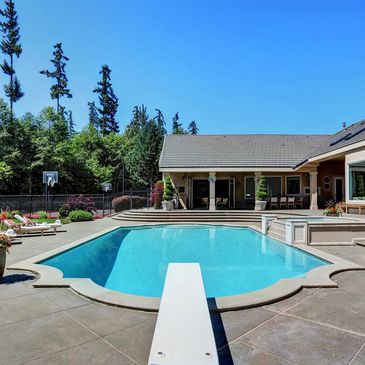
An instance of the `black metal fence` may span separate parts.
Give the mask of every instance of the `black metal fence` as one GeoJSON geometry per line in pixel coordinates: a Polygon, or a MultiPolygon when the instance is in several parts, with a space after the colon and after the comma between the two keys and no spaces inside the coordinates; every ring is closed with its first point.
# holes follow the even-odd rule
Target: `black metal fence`
{"type": "MultiPolygon", "coordinates": [[[[0,195],[0,208],[4,210],[9,210],[11,211],[18,210],[22,213],[26,213],[31,215],[37,212],[42,211],[49,212],[47,213],[57,212],[63,204],[67,203],[68,197],[71,195],[80,195],[78,194],[58,194],[52,195],[52,194],[47,197],[47,195],[0,195]]],[[[112,201],[115,197],[126,196],[130,197],[129,209],[142,208],[150,206],[150,196],[151,192],[148,188],[143,190],[127,190],[123,192],[116,193],[94,194],[81,194],[85,197],[91,198],[95,203],[96,208],[99,212],[99,214],[108,214],[113,212],[112,201]],[[139,202],[138,206],[134,206],[135,204],[131,196],[139,196],[142,198],[139,202]]]]}

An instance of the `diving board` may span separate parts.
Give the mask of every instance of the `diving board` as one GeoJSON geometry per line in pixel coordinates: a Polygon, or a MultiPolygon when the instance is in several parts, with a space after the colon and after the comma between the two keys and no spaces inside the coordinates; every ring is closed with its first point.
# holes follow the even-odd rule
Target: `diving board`
{"type": "Polygon", "coordinates": [[[148,365],[217,365],[219,364],[213,330],[209,313],[200,267],[199,263],[170,263],[168,268],[162,297],[150,353],[148,365]]]}

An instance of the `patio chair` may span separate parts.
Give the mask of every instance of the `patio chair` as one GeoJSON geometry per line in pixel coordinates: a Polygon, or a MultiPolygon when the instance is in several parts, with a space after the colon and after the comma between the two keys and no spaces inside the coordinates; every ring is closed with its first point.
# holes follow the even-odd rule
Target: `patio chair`
{"type": "Polygon", "coordinates": [[[277,210],[278,206],[278,198],[276,197],[270,197],[270,209],[273,209],[275,207],[277,210]]]}
{"type": "Polygon", "coordinates": [[[229,198],[220,198],[220,202],[218,203],[217,204],[217,208],[218,206],[221,207],[228,207],[229,198]]]}
{"type": "Polygon", "coordinates": [[[303,208],[303,204],[304,198],[302,197],[300,197],[298,201],[297,199],[295,202],[295,208],[299,207],[302,208],[303,208]]]}
{"type": "Polygon", "coordinates": [[[204,207],[208,207],[209,205],[209,198],[202,198],[202,206],[204,207]]]}
{"type": "Polygon", "coordinates": [[[45,231],[48,231],[52,228],[47,224],[43,224],[35,226],[24,226],[20,224],[16,224],[13,220],[9,219],[5,219],[3,222],[7,227],[13,230],[18,234],[40,233],[42,234],[43,236],[45,231]]]}
{"type": "Polygon", "coordinates": [[[295,197],[288,197],[288,200],[287,205],[288,209],[293,208],[294,210],[295,206],[295,197]]]}
{"type": "MultiPolygon", "coordinates": [[[[27,217],[23,215],[15,215],[14,217],[18,220],[24,224],[24,226],[31,227],[39,227],[43,225],[44,225],[44,223],[40,224],[33,221],[27,217]]],[[[61,228],[63,226],[60,220],[56,220],[55,223],[48,223],[46,224],[52,228],[53,228],[55,234],[57,232],[57,228],[61,228]]]]}
{"type": "Polygon", "coordinates": [[[287,205],[288,201],[288,198],[286,197],[281,197],[280,200],[280,210],[283,206],[286,210],[287,209],[288,203],[287,205]]]}

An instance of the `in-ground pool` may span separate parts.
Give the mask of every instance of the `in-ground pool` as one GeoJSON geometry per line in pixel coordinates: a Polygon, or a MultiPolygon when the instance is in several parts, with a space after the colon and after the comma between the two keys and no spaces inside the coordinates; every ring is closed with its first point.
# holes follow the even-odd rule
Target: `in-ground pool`
{"type": "Polygon", "coordinates": [[[304,277],[309,270],[330,263],[296,248],[277,241],[248,228],[202,225],[164,225],[162,226],[148,226],[118,229],[41,262],[40,263],[60,269],[66,278],[90,278],[96,283],[106,288],[130,294],[152,297],[161,297],[168,264],[174,262],[200,262],[207,297],[219,297],[251,292],[271,285],[283,278],[304,277]]]}

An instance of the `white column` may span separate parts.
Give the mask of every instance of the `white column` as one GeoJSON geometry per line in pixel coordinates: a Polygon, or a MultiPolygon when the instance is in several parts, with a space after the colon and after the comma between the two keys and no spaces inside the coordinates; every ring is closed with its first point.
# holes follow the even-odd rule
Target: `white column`
{"type": "Polygon", "coordinates": [[[215,194],[216,173],[214,172],[209,172],[209,194],[210,200],[209,198],[210,203],[209,206],[209,210],[213,211],[216,210],[216,192],[215,194]]]}
{"type": "Polygon", "coordinates": [[[316,171],[311,171],[310,173],[309,171],[310,179],[310,209],[313,210],[317,210],[318,208],[318,202],[317,183],[317,176],[318,172],[316,171]]]}

